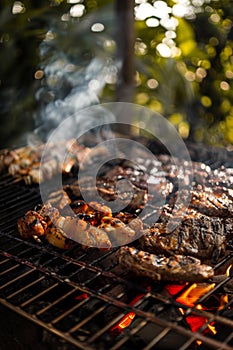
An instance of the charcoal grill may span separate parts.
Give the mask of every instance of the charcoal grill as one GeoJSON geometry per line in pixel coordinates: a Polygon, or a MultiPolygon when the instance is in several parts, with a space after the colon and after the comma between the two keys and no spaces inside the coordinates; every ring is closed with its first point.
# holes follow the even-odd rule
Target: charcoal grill
{"type": "MultiPolygon", "coordinates": [[[[9,175],[5,175],[0,178],[0,276],[1,280],[0,289],[0,302],[2,306],[0,311],[0,322],[4,325],[6,317],[13,322],[13,327],[19,328],[19,333],[14,336],[16,340],[12,349],[37,349],[35,342],[38,342],[38,349],[58,349],[62,350],[85,349],[106,349],[110,350],[125,349],[170,349],[182,350],[189,349],[217,349],[228,350],[233,349],[233,312],[232,308],[233,298],[219,311],[200,310],[195,307],[187,307],[176,301],[177,297],[163,293],[163,284],[154,282],[147,289],[147,281],[132,276],[121,268],[117,263],[116,256],[117,248],[107,252],[92,249],[84,251],[75,242],[71,250],[63,252],[46,244],[41,245],[36,242],[22,240],[17,233],[16,224],[18,218],[41,201],[38,187],[27,187],[21,183],[16,183],[9,175]],[[187,315],[198,315],[206,318],[206,322],[198,332],[193,332],[187,323],[187,315]],[[33,326],[40,330],[40,338],[32,337],[33,345],[21,346],[27,334],[33,334],[33,326]],[[119,326],[124,316],[131,312],[137,314],[130,325],[119,330],[119,326]],[[213,322],[218,333],[214,335],[206,332],[208,325],[213,322]],[[183,307],[184,315],[179,312],[179,307],[183,307]],[[23,333],[22,329],[29,330],[23,333]],[[43,347],[39,347],[44,342],[43,347]],[[135,303],[130,302],[134,299],[135,303]]],[[[222,293],[222,288],[233,279],[231,275],[226,277],[196,303],[203,303],[222,293]]],[[[229,263],[232,258],[233,254],[230,254],[215,266],[216,270],[229,263]]],[[[4,347],[5,334],[0,341],[4,347]]]]}

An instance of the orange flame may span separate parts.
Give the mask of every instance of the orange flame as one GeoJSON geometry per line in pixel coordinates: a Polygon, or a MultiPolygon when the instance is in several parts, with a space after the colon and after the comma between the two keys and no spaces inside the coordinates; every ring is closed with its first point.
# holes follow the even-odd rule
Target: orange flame
{"type": "Polygon", "coordinates": [[[118,325],[119,328],[123,329],[129,326],[134,318],[135,317],[135,313],[131,312],[128,313],[128,314],[123,317],[118,325]]]}
{"type": "MultiPolygon", "coordinates": [[[[133,320],[136,315],[134,312],[129,312],[114,326],[110,329],[110,332],[115,334],[116,333],[120,333],[123,329],[127,327],[131,324],[133,320]]],[[[146,294],[146,292],[135,297],[135,298],[128,304],[132,306],[134,305],[143,298],[146,294]]],[[[150,291],[152,289],[150,288],[152,287],[148,286],[146,287],[147,291],[150,291]]]]}
{"type": "MultiPolygon", "coordinates": [[[[182,304],[187,306],[192,307],[194,306],[197,300],[214,288],[215,284],[213,283],[209,285],[201,284],[194,283],[178,297],[177,296],[176,301],[182,304]]],[[[193,315],[188,315],[185,319],[188,324],[193,332],[197,332],[204,324],[208,322],[208,320],[206,317],[193,315]]],[[[169,293],[169,294],[174,295],[181,290],[181,289],[185,287],[180,285],[174,285],[177,286],[171,285],[167,285],[166,288],[169,293]],[[175,291],[177,292],[173,294],[170,292],[173,292],[175,291]]],[[[216,330],[214,326],[215,325],[209,324],[207,326],[208,330],[214,334],[216,334],[216,330]]],[[[180,313],[184,316],[185,312],[183,308],[179,308],[180,313]]],[[[202,305],[198,304],[196,306],[197,309],[201,310],[203,309],[202,305]]]]}
{"type": "MultiPolygon", "coordinates": [[[[195,307],[199,310],[204,310],[207,309],[200,304],[195,305],[198,300],[204,295],[210,291],[215,287],[215,283],[209,284],[200,284],[194,283],[186,289],[181,295],[176,298],[176,301],[180,303],[189,307],[195,307]]],[[[208,318],[199,315],[189,314],[185,318],[190,327],[193,332],[197,332],[206,324],[206,328],[205,332],[208,331],[214,334],[218,333],[214,325],[214,322],[208,323],[208,318]]],[[[115,334],[120,332],[131,324],[136,315],[134,312],[129,312],[114,326],[110,330],[110,332],[115,334]]],[[[170,295],[174,296],[180,292],[188,283],[184,284],[167,284],[165,288],[170,295]]],[[[227,302],[228,304],[228,294],[220,296],[220,303],[218,309],[222,309],[227,302]]],[[[146,295],[145,293],[137,296],[128,304],[130,305],[134,305],[146,295]]],[[[230,265],[226,271],[226,276],[229,276],[232,265],[230,265]]],[[[185,311],[182,307],[178,308],[180,314],[185,315],[185,311]]],[[[197,345],[201,345],[203,343],[197,339],[197,345]]],[[[151,288],[149,286],[145,288],[150,292],[151,288]]]]}
{"type": "Polygon", "coordinates": [[[226,271],[226,276],[229,277],[231,268],[232,268],[232,264],[230,265],[229,266],[226,271]]]}
{"type": "Polygon", "coordinates": [[[188,306],[193,307],[195,303],[200,297],[204,295],[215,287],[215,283],[213,283],[209,285],[199,285],[195,283],[194,283],[179,297],[176,300],[176,301],[188,306]]]}

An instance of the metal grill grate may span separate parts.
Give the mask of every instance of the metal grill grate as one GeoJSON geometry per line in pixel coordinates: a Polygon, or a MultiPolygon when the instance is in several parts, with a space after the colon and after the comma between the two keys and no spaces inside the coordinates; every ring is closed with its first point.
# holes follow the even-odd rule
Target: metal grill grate
{"type": "MultiPolygon", "coordinates": [[[[217,312],[197,309],[197,304],[205,302],[209,298],[222,293],[222,287],[232,280],[231,276],[225,278],[192,307],[185,306],[176,301],[177,295],[172,297],[163,293],[164,285],[158,282],[151,284],[149,291],[144,281],[133,276],[121,269],[116,260],[116,249],[109,252],[100,251],[93,249],[84,251],[76,243],[70,251],[62,252],[46,244],[41,245],[35,242],[23,241],[18,235],[16,228],[16,220],[40,201],[38,188],[26,188],[22,185],[13,183],[9,175],[0,179],[0,283],[0,300],[1,304],[63,339],[79,349],[142,349],[146,350],[153,349],[219,349],[226,350],[233,349],[233,312],[231,308],[233,299],[229,298],[229,302],[217,312]],[[187,323],[187,318],[190,314],[204,317],[206,321],[198,332],[192,332],[187,323]],[[131,324],[120,332],[116,332],[114,328],[128,312],[136,313],[135,317],[131,324]],[[218,334],[214,336],[206,331],[207,327],[214,321],[218,334]],[[133,306],[131,300],[141,294],[140,298],[133,306]],[[183,316],[179,311],[180,306],[185,311],[183,316]]],[[[219,269],[233,258],[232,252],[214,268],[219,269]]]]}

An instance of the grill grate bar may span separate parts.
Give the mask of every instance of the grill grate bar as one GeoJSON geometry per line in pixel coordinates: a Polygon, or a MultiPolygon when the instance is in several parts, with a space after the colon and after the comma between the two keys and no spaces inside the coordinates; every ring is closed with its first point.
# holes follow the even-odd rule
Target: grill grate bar
{"type": "MultiPolygon", "coordinates": [[[[21,265],[18,264],[13,266],[12,266],[6,270],[0,273],[0,277],[1,276],[8,273],[21,265]]],[[[0,287],[1,289],[1,285],[0,287]]]]}
{"type": "MultiPolygon", "coordinates": [[[[233,320],[229,319],[230,318],[223,317],[217,314],[213,314],[205,310],[201,310],[195,309],[191,311],[196,314],[198,316],[203,316],[207,318],[209,323],[213,322],[211,321],[216,321],[226,326],[233,328],[233,320]]],[[[181,307],[184,308],[184,305],[181,307]]]]}
{"type": "Polygon", "coordinates": [[[8,295],[6,299],[10,299],[17,295],[18,294],[24,291],[30,287],[45,279],[45,276],[41,276],[41,277],[34,281],[28,284],[22,288],[13,293],[9,295],[8,295]]]}
{"type": "Polygon", "coordinates": [[[44,290],[38,294],[37,294],[31,298],[20,305],[21,309],[22,308],[33,302],[35,300],[47,293],[59,285],[59,283],[55,283],[55,284],[49,287],[45,290],[44,290]]]}
{"type": "Polygon", "coordinates": [[[221,315],[224,311],[228,309],[233,303],[233,298],[225,305],[224,306],[222,309],[217,312],[217,314],[221,315]]]}
{"type": "MultiPolygon", "coordinates": [[[[5,201],[6,198],[7,200],[8,207],[11,207],[10,203],[11,205],[13,198],[14,194],[15,195],[14,199],[20,199],[20,202],[22,199],[22,203],[25,203],[26,200],[30,205],[30,198],[39,197],[39,195],[37,191],[29,191],[25,192],[22,188],[16,188],[8,187],[7,189],[3,190],[3,195],[1,196],[0,203],[5,201]]],[[[17,201],[14,201],[12,207],[15,207],[17,205],[17,201]]],[[[3,210],[4,212],[4,209],[3,210]]]]}
{"type": "Polygon", "coordinates": [[[87,317],[83,320],[77,324],[69,330],[69,333],[73,333],[84,325],[107,308],[107,305],[105,305],[96,310],[89,316],[87,317]]]}
{"type": "Polygon", "coordinates": [[[195,304],[195,306],[199,303],[203,303],[207,298],[218,290],[225,284],[231,280],[233,278],[230,276],[226,276],[226,278],[222,281],[218,283],[215,287],[200,298],[198,300],[195,304]]]}
{"type": "Polygon", "coordinates": [[[109,350],[116,350],[120,348],[125,342],[129,340],[130,336],[132,337],[135,334],[139,331],[146,326],[147,322],[148,321],[144,320],[140,322],[139,325],[135,326],[130,332],[130,333],[125,335],[124,338],[121,339],[110,348],[109,350]]]}
{"type": "Polygon", "coordinates": [[[13,185],[16,181],[18,182],[19,180],[18,179],[16,180],[12,177],[13,176],[7,173],[5,174],[1,174],[1,179],[0,184],[3,185],[13,185]]]}
{"type": "Polygon", "coordinates": [[[60,321],[70,314],[74,311],[82,306],[86,303],[87,303],[88,299],[85,299],[80,302],[76,304],[76,305],[62,313],[61,315],[52,320],[51,324],[53,325],[60,321]]]}
{"type": "Polygon", "coordinates": [[[86,343],[84,344],[76,339],[75,339],[68,334],[63,332],[61,332],[55,328],[50,324],[44,322],[36,318],[19,308],[14,306],[10,303],[3,299],[0,299],[0,302],[14,312],[16,312],[27,319],[34,322],[45,329],[62,338],[79,349],[84,350],[96,350],[92,347],[88,347],[86,343]]]}
{"type": "Polygon", "coordinates": [[[163,338],[171,331],[171,328],[167,327],[163,330],[163,331],[150,342],[147,346],[142,349],[145,350],[149,350],[155,345],[163,338]]]}
{"type": "MultiPolygon", "coordinates": [[[[2,210],[3,222],[0,227],[9,231],[0,234],[9,238],[10,246],[6,248],[7,252],[2,252],[3,259],[0,264],[5,263],[11,259],[18,264],[2,272],[0,276],[14,270],[22,265],[30,268],[30,270],[22,273],[11,281],[0,287],[3,288],[35,271],[41,272],[43,276],[32,282],[30,278],[29,284],[15,291],[10,287],[11,293],[4,299],[0,299],[1,303],[62,338],[81,349],[91,349],[94,342],[105,333],[130,311],[134,312],[139,318],[143,319],[132,330],[128,329],[122,333],[123,337],[108,349],[117,350],[133,336],[149,323],[153,323],[163,328],[161,332],[145,346],[144,350],[150,350],[171,331],[183,336],[185,342],[178,350],[186,350],[197,340],[201,341],[207,346],[220,350],[228,350],[233,349],[228,343],[233,337],[233,332],[227,337],[223,343],[200,332],[196,334],[178,323],[190,313],[206,317],[208,321],[202,329],[206,328],[208,323],[215,321],[233,328],[233,320],[221,316],[222,309],[217,315],[205,310],[199,310],[194,307],[190,308],[176,302],[174,297],[168,297],[153,291],[149,293],[144,287],[138,286],[126,278],[124,273],[119,276],[116,268],[117,264],[111,257],[115,252],[117,248],[102,255],[98,252],[92,255],[87,252],[78,257],[81,261],[75,256],[76,243],[74,243],[73,254],[71,250],[63,253],[45,244],[40,246],[37,242],[23,241],[20,237],[16,237],[16,224],[12,222],[33,203],[38,204],[39,195],[37,191],[30,189],[30,196],[17,191],[22,201],[22,206],[20,210],[16,210],[12,198],[12,182],[8,188],[10,208],[2,210]],[[87,340],[82,342],[75,338],[75,332],[110,306],[118,308],[120,314],[99,330],[87,340]],[[94,289],[95,279],[103,276],[103,280],[113,279],[114,282],[146,294],[137,303],[132,306],[125,301],[127,289],[117,295],[111,291],[104,295],[103,288],[94,289]],[[65,320],[65,316],[72,316],[72,312],[89,303],[94,298],[104,303],[90,315],[81,320],[66,332],[60,330],[58,322],[65,320]],[[181,306],[187,313],[182,317],[177,317],[176,322],[173,323],[153,312],[144,311],[139,307],[151,297],[155,299],[155,303],[160,302],[158,307],[168,308],[172,306],[181,306]],[[23,310],[22,307],[29,306],[34,301],[60,285],[61,282],[73,288],[48,305],[39,310],[33,314],[23,310]],[[77,292],[87,293],[90,297],[81,301],[77,299],[77,304],[67,310],[57,317],[53,314],[54,319],[48,324],[38,317],[55,306],[77,292]],[[46,276],[52,277],[53,285],[47,286],[35,295],[29,295],[30,299],[21,303],[20,308],[11,304],[9,299],[20,296],[20,293],[35,285],[46,278],[46,276]],[[53,258],[43,261],[29,258],[29,254],[32,248],[40,251],[42,257],[47,254],[53,258]],[[60,273],[60,269],[68,265],[77,266],[77,271],[67,277],[63,277],[69,269],[65,269],[64,274],[60,273]],[[98,263],[110,256],[109,260],[113,260],[108,266],[108,259],[98,266],[98,263]],[[93,272],[94,276],[90,273],[91,277],[83,277],[86,272],[93,272]],[[92,289],[87,287],[89,282],[94,282],[92,289]],[[18,253],[16,248],[22,244],[22,250],[18,253]],[[56,259],[62,262],[56,266],[56,259]],[[100,266],[106,264],[106,271],[100,266]],[[70,279],[70,278],[76,274],[78,278],[70,279]],[[13,212],[13,220],[11,212],[13,212]]],[[[226,277],[226,279],[217,284],[210,292],[197,301],[199,304],[230,281],[231,277],[226,277]]],[[[233,252],[215,266],[215,271],[233,257],[233,252]]],[[[1,192],[4,198],[8,199],[6,193],[1,192]]],[[[4,204],[0,201],[0,211],[4,204]]],[[[225,310],[233,301],[225,305],[225,310]]],[[[162,310],[158,309],[158,314],[162,310]]]]}
{"type": "Polygon", "coordinates": [[[2,289],[17,281],[23,277],[27,276],[28,275],[34,271],[36,270],[31,269],[33,270],[29,270],[13,279],[9,281],[3,285],[0,286],[0,289],[2,289]]]}
{"type": "MultiPolygon", "coordinates": [[[[135,287],[140,291],[145,293],[146,289],[140,286],[136,287],[135,284],[131,283],[123,278],[119,276],[118,276],[110,271],[105,271],[98,267],[91,264],[88,264],[82,261],[78,261],[64,254],[62,254],[62,259],[63,259],[74,264],[78,267],[85,268],[99,275],[101,275],[100,274],[109,278],[113,278],[115,282],[116,281],[120,283],[126,284],[130,286],[131,285],[134,289],[135,287]]],[[[46,253],[48,253],[54,255],[54,257],[61,257],[61,253],[58,252],[43,245],[44,246],[40,246],[41,252],[46,253]]],[[[22,243],[22,239],[19,237],[12,237],[12,235],[8,233],[3,233],[2,235],[9,237],[10,241],[13,238],[20,243],[22,243]]],[[[30,247],[34,247],[38,248],[38,244],[35,243],[30,241],[23,241],[23,243],[29,245],[30,247]]],[[[21,259],[17,256],[12,255],[10,254],[13,259],[22,263],[27,264],[27,262],[21,259]]],[[[2,254],[5,255],[5,251],[2,251],[2,254]]],[[[82,255],[84,256],[79,257],[80,259],[87,254],[82,255]]],[[[106,257],[105,254],[102,258],[104,259],[106,257]]],[[[109,252],[106,254],[110,254],[109,252]]]]}
{"type": "MultiPolygon", "coordinates": [[[[180,348],[179,346],[179,350],[185,350],[190,349],[190,347],[193,343],[194,341],[195,343],[195,338],[192,338],[188,339],[180,348]]],[[[145,350],[144,348],[143,350],[145,350]]]]}
{"type": "Polygon", "coordinates": [[[42,309],[36,312],[36,316],[40,316],[41,315],[48,310],[53,307],[60,302],[71,295],[75,292],[75,289],[72,290],[67,293],[63,295],[52,303],[48,305],[42,309]]]}
{"type": "Polygon", "coordinates": [[[7,258],[8,259],[5,259],[1,261],[0,260],[0,265],[3,264],[4,264],[9,261],[11,260],[7,258]]]}
{"type": "Polygon", "coordinates": [[[218,263],[215,265],[213,269],[216,270],[218,269],[231,259],[233,256],[233,252],[232,252],[225,257],[218,263]]]}
{"type": "MultiPolygon", "coordinates": [[[[69,281],[69,284],[75,288],[77,288],[83,292],[88,293],[95,297],[95,296],[105,302],[111,303],[116,306],[122,308],[126,310],[130,308],[130,310],[141,316],[147,318],[149,314],[149,319],[153,322],[157,321],[157,316],[154,320],[149,313],[148,313],[131,306],[119,301],[112,297],[104,294],[100,294],[96,295],[96,292],[92,291],[86,287],[85,288],[72,281],[69,281]]],[[[195,308],[193,309],[177,302],[176,301],[176,306],[181,307],[191,312],[197,314],[195,315],[203,316],[210,320],[216,320],[221,323],[233,328],[233,321],[227,318],[218,315],[214,315],[206,310],[199,310],[195,308]]],[[[156,298],[158,300],[162,301],[165,305],[174,304],[174,300],[171,298],[166,298],[161,295],[153,294],[156,298]]],[[[61,279],[54,271],[53,276],[54,278],[55,276],[58,280],[63,281],[62,277],[61,279]]],[[[40,271],[46,273],[45,269],[36,267],[40,271]]],[[[32,266],[26,262],[28,261],[21,261],[25,265],[32,266]]],[[[15,260],[20,262],[19,258],[12,256],[15,260]]],[[[114,274],[110,273],[110,277],[115,276],[114,274]]],[[[125,280],[121,279],[122,280],[126,283],[125,280]]],[[[84,266],[86,264],[81,264],[84,266]]]]}
{"type": "Polygon", "coordinates": [[[232,340],[233,336],[233,332],[231,333],[230,334],[226,339],[225,338],[224,344],[226,344],[230,341],[232,340]]]}
{"type": "Polygon", "coordinates": [[[15,205],[15,199],[18,197],[22,197],[20,196],[23,192],[22,189],[9,189],[9,191],[3,191],[5,190],[0,191],[0,197],[1,195],[0,203],[0,207],[2,211],[4,209],[2,209],[5,205],[6,201],[7,201],[7,205],[11,205],[12,201],[15,205]]]}
{"type": "MultiPolygon", "coordinates": [[[[1,212],[1,219],[4,221],[6,221],[10,215],[12,219],[12,213],[9,212],[9,210],[14,212],[14,217],[17,218],[21,215],[23,206],[25,204],[27,204],[28,200],[28,199],[23,202],[22,202],[20,207],[17,205],[8,208],[4,211],[3,212],[3,216],[1,212]],[[5,216],[4,214],[5,212],[5,216]]],[[[30,198],[31,204],[36,203],[34,204],[38,203],[38,196],[33,196],[35,197],[30,196],[30,198]]]]}
{"type": "Polygon", "coordinates": [[[90,344],[94,342],[97,338],[107,331],[122,319],[125,315],[125,313],[122,313],[119,315],[114,319],[110,322],[108,324],[87,340],[87,343],[90,344]]]}

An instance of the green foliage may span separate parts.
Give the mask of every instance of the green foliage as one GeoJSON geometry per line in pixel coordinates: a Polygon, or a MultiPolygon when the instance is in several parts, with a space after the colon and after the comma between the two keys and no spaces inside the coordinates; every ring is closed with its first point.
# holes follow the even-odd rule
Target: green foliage
{"type": "MultiPolygon", "coordinates": [[[[210,0],[196,1],[186,0],[186,10],[176,7],[182,2],[170,0],[154,0],[142,1],[136,0],[135,5],[136,18],[135,23],[136,36],[135,51],[136,62],[135,87],[135,102],[146,106],[165,115],[177,128],[182,137],[197,141],[218,145],[233,144],[233,9],[231,0],[218,1],[210,0]],[[145,4],[152,7],[142,13],[138,12],[145,4]]],[[[46,67],[54,56],[69,57],[70,62],[75,65],[74,73],[78,74],[95,57],[105,60],[111,60],[116,50],[114,38],[118,24],[114,21],[114,0],[82,0],[70,4],[66,0],[16,1],[2,0],[0,4],[0,86],[1,128],[0,147],[11,145],[13,141],[17,144],[24,132],[34,128],[36,123],[32,116],[41,108],[35,94],[45,85],[44,76],[46,67]],[[104,32],[94,33],[87,29],[101,15],[107,24],[104,32]],[[71,16],[71,11],[77,4],[83,6],[83,14],[71,16]],[[41,45],[50,34],[48,49],[41,55],[41,45]]],[[[100,97],[101,102],[114,100],[116,81],[111,77],[106,80],[106,84],[100,97]]],[[[116,63],[112,61],[113,71],[117,68],[116,63]]],[[[64,88],[58,85],[57,92],[64,88]]]]}
{"type": "MultiPolygon", "coordinates": [[[[173,15],[177,1],[164,1],[173,9],[167,14],[167,18],[175,18],[177,22],[173,29],[166,28],[161,18],[159,21],[159,25],[153,28],[146,28],[144,24],[148,22],[149,15],[145,20],[136,22],[137,35],[140,39],[142,47],[144,43],[147,49],[145,55],[138,55],[138,81],[136,102],[144,101],[144,104],[164,114],[168,119],[172,121],[184,138],[216,145],[226,145],[233,142],[231,118],[233,114],[232,104],[233,100],[232,84],[233,84],[233,12],[231,1],[207,1],[197,8],[190,0],[190,12],[180,17],[173,15]],[[154,78],[157,83],[148,88],[148,83],[154,78]],[[158,50],[160,42],[164,44],[162,50],[158,50]]],[[[156,1],[147,1],[152,5],[156,6],[156,1]]]]}

